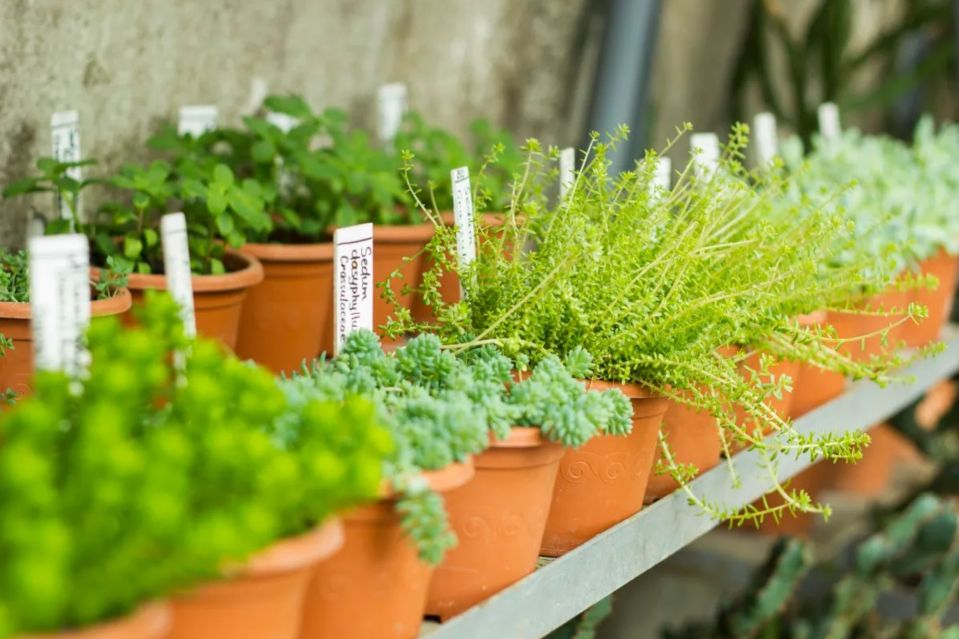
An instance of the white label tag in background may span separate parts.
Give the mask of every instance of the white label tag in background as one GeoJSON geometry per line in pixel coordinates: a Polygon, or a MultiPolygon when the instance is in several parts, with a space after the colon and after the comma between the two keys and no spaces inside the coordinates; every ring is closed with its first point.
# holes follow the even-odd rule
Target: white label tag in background
{"type": "Polygon", "coordinates": [[[195,105],[180,107],[177,131],[179,135],[189,134],[197,138],[204,133],[217,128],[218,110],[215,105],[195,105]]]}
{"type": "MultiPolygon", "coordinates": [[[[51,119],[52,155],[57,162],[73,162],[80,161],[81,157],[79,123],[79,115],[77,110],[54,112],[51,119]]],[[[73,229],[73,216],[67,203],[57,192],[54,196],[55,200],[55,216],[60,219],[66,219],[71,221],[71,229],[73,229]]],[[[80,167],[74,167],[67,170],[66,175],[78,181],[82,180],[82,171],[80,167]]],[[[77,219],[84,220],[79,196],[74,204],[77,219]]]]}
{"type": "Polygon", "coordinates": [[[466,268],[474,262],[476,257],[476,248],[474,214],[469,172],[468,166],[452,169],[451,174],[456,235],[458,261],[461,268],[466,268]]]}
{"type": "Polygon", "coordinates": [[[161,237],[167,290],[179,306],[185,334],[189,337],[196,337],[196,328],[192,282],[192,274],[185,217],[182,212],[166,214],[161,219],[161,237]]]}
{"type": "Polygon", "coordinates": [[[297,118],[288,114],[270,111],[266,115],[266,120],[278,128],[284,133],[288,133],[300,122],[297,118]]]}
{"type": "Polygon", "coordinates": [[[405,84],[399,83],[392,83],[380,86],[377,93],[377,116],[379,140],[383,143],[390,143],[395,137],[401,126],[403,117],[407,109],[407,88],[405,84]]]}
{"type": "Polygon", "coordinates": [[[339,354],[347,336],[354,331],[362,329],[373,330],[373,297],[376,293],[373,270],[373,225],[368,223],[353,226],[337,228],[334,233],[334,334],[334,353],[339,354]]]}
{"type": "Polygon", "coordinates": [[[88,242],[85,236],[78,234],[33,237],[28,243],[29,261],[31,331],[33,335],[34,361],[36,370],[60,370],[72,376],[79,376],[89,364],[88,354],[83,347],[84,332],[89,323],[91,298],[88,242]]]}
{"type": "Polygon", "coordinates": [[[699,133],[691,135],[690,145],[693,156],[694,167],[698,178],[703,179],[709,179],[718,167],[720,158],[720,147],[718,138],[715,133],[699,133]]]}
{"type": "Polygon", "coordinates": [[[559,176],[560,198],[565,198],[570,189],[573,185],[575,178],[575,169],[576,153],[574,148],[567,147],[561,150],[559,158],[559,176]]]}
{"type": "Polygon", "coordinates": [[[771,112],[761,112],[754,117],[754,136],[756,157],[756,161],[759,166],[764,166],[772,162],[775,157],[779,152],[779,144],[776,118],[771,112]]]}
{"type": "Polygon", "coordinates": [[[671,181],[672,165],[670,157],[656,157],[656,164],[650,186],[651,192],[658,194],[668,193],[671,188],[671,181]]]}
{"type": "Polygon", "coordinates": [[[819,105],[817,111],[819,130],[821,136],[827,140],[833,140],[841,137],[841,131],[840,116],[838,107],[835,103],[827,102],[819,105]]]}

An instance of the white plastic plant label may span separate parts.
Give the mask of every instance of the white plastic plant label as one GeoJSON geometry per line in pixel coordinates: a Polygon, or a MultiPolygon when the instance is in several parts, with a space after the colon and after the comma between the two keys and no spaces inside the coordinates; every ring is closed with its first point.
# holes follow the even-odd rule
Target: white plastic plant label
{"type": "Polygon", "coordinates": [[[454,214],[454,220],[456,231],[457,253],[458,261],[461,268],[466,268],[474,262],[476,257],[476,248],[474,214],[469,172],[468,167],[462,167],[451,170],[454,214]]]}
{"type": "Polygon", "coordinates": [[[765,166],[772,162],[775,157],[779,152],[779,144],[778,139],[777,124],[775,116],[769,112],[761,112],[754,117],[754,135],[756,158],[755,158],[759,166],[765,166]]]}
{"type": "Polygon", "coordinates": [[[196,336],[196,327],[192,281],[192,271],[190,261],[186,221],[183,212],[165,214],[161,219],[161,238],[167,289],[171,296],[179,306],[185,334],[189,337],[196,336]]]}
{"type": "Polygon", "coordinates": [[[656,157],[656,164],[650,185],[651,192],[655,194],[661,194],[666,193],[670,190],[671,186],[672,163],[670,157],[656,157]]]}
{"type": "MultiPolygon", "coordinates": [[[[76,110],[55,112],[51,118],[52,157],[59,162],[76,162],[81,160],[80,136],[79,127],[79,115],[76,110]]],[[[57,218],[70,220],[72,230],[74,218],[66,201],[61,198],[59,193],[54,193],[55,209],[54,213],[57,218]]],[[[82,180],[82,171],[80,167],[74,167],[67,170],[66,175],[78,181],[82,180]]],[[[77,213],[76,218],[83,220],[80,201],[78,197],[74,205],[77,213]]]]}
{"type": "Polygon", "coordinates": [[[353,226],[337,228],[334,233],[334,353],[339,354],[347,336],[354,331],[364,329],[373,330],[373,301],[375,293],[373,266],[373,225],[368,223],[353,226]]]}
{"type": "Polygon", "coordinates": [[[34,361],[36,370],[60,370],[71,376],[79,376],[88,366],[88,354],[83,346],[84,332],[89,323],[91,297],[88,242],[85,236],[78,234],[33,237],[28,244],[30,277],[31,327],[34,343],[34,361]]]}
{"type": "Polygon", "coordinates": [[[407,86],[402,83],[391,83],[379,87],[377,94],[377,111],[378,133],[380,141],[385,144],[391,143],[399,130],[407,108],[407,86]]]}
{"type": "Polygon", "coordinates": [[[289,133],[293,128],[297,126],[298,122],[297,118],[288,114],[270,111],[266,115],[266,120],[278,128],[284,133],[289,133]]]}
{"type": "Polygon", "coordinates": [[[576,156],[575,149],[571,147],[566,147],[560,151],[559,160],[559,178],[560,198],[564,199],[569,191],[572,187],[575,179],[575,166],[576,156]]]}
{"type": "Polygon", "coordinates": [[[819,105],[817,111],[819,130],[821,136],[827,140],[833,140],[841,137],[841,130],[840,115],[838,107],[835,103],[830,102],[826,102],[819,105]]]}
{"type": "Polygon", "coordinates": [[[180,107],[177,130],[179,135],[189,134],[197,138],[204,133],[216,128],[218,117],[218,108],[214,105],[194,105],[180,107]]]}
{"type": "Polygon", "coordinates": [[[709,179],[718,167],[720,158],[720,146],[718,136],[714,133],[700,133],[691,135],[690,145],[693,156],[694,168],[696,175],[699,179],[709,179]]]}

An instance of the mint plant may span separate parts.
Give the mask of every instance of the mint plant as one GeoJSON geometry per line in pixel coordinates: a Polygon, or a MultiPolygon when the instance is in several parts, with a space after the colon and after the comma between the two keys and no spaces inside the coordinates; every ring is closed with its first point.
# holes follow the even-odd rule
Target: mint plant
{"type": "Polygon", "coordinates": [[[301,533],[342,509],[377,495],[383,458],[393,448],[388,434],[377,421],[371,403],[354,397],[334,405],[318,401],[290,403],[270,373],[228,355],[214,342],[185,340],[174,301],[164,295],[150,295],[138,328],[125,331],[114,317],[92,325],[87,337],[92,359],[89,375],[79,382],[54,372],[38,372],[31,395],[0,417],[0,629],[0,637],[81,628],[124,615],[144,602],[219,576],[222,570],[282,537],[301,533]],[[182,353],[183,366],[174,366],[174,352],[182,353]]]}
{"type": "MultiPolygon", "coordinates": [[[[741,523],[797,511],[828,513],[828,506],[813,503],[808,494],[781,486],[776,479],[775,458],[783,453],[855,461],[869,437],[861,432],[809,437],[798,433],[763,401],[767,395],[783,392],[791,380],[779,378],[763,385],[740,369],[751,348],[776,344],[776,354],[888,384],[889,370],[903,361],[894,354],[875,362],[854,362],[835,349],[841,341],[824,329],[801,327],[793,318],[822,308],[855,309],[859,301],[889,285],[892,269],[887,258],[838,259],[856,245],[857,237],[838,213],[808,198],[793,205],[795,216],[775,215],[788,184],[778,175],[748,174],[741,163],[747,128],[737,127],[716,172],[699,176],[688,166],[668,193],[652,187],[656,154],[652,153],[632,171],[610,176],[607,155],[625,136],[624,128],[603,142],[596,135],[565,199],[552,204],[547,196],[558,178],[554,155],[529,142],[526,165],[512,189],[513,196],[501,226],[487,227],[477,218],[477,259],[466,268],[455,261],[456,245],[454,233],[440,228],[427,249],[434,263],[419,292],[436,316],[436,323],[420,323],[400,310],[387,326],[388,335],[432,331],[458,352],[493,344],[512,357],[527,357],[533,363],[580,348],[594,356],[593,377],[604,380],[639,383],[659,394],[714,414],[735,482],[739,480],[731,456],[733,442],[761,450],[776,492],[784,498],[783,506],[736,511],[702,500],[687,487],[695,469],[675,464],[663,439],[668,468],[693,501],[714,517],[741,523]],[[463,282],[464,300],[454,304],[444,302],[435,285],[448,269],[463,282]],[[734,406],[742,407],[756,428],[736,422],[734,406]],[[737,357],[725,357],[720,354],[729,345],[746,345],[737,357]],[[779,438],[766,442],[766,432],[779,432],[779,438]]],[[[768,357],[757,374],[768,379],[768,357]]],[[[910,317],[922,311],[910,307],[910,317]]]]}
{"type": "Polygon", "coordinates": [[[93,165],[97,161],[89,159],[71,162],[62,162],[50,157],[40,157],[35,164],[40,174],[15,180],[4,187],[3,192],[4,199],[33,193],[46,192],[56,194],[66,205],[69,212],[69,218],[51,220],[48,224],[48,232],[53,234],[69,232],[82,228],[83,222],[79,217],[77,204],[82,191],[91,185],[98,183],[99,179],[87,178],[78,181],[67,173],[73,168],[93,165]]]}
{"type": "Polygon", "coordinates": [[[385,354],[373,332],[359,331],[349,335],[340,356],[328,361],[322,359],[283,383],[288,394],[341,401],[355,395],[371,398],[376,403],[378,416],[388,426],[397,447],[386,465],[385,474],[401,497],[397,506],[404,516],[403,527],[419,547],[421,558],[436,564],[455,540],[447,525],[441,499],[418,478],[421,471],[437,470],[486,449],[490,436],[503,439],[514,425],[539,426],[548,439],[577,447],[598,433],[625,434],[630,430],[632,412],[628,401],[619,391],[589,392],[570,372],[585,373],[592,362],[581,350],[569,354],[567,367],[557,358],[548,358],[538,363],[524,381],[513,381],[514,362],[492,347],[480,348],[458,357],[442,347],[435,335],[418,336],[392,354],[385,354]]]}

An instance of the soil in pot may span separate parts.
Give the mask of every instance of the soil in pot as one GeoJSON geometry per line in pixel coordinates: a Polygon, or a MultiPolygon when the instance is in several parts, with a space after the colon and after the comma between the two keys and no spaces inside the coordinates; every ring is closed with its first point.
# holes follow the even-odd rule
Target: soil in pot
{"type": "MultiPolygon", "coordinates": [[[[256,258],[227,248],[224,262],[229,272],[221,275],[193,275],[194,308],[198,334],[218,340],[232,350],[236,346],[241,310],[249,288],[263,281],[263,268],[256,258]]],[[[128,287],[132,293],[134,306],[142,304],[146,289],[166,290],[166,276],[161,274],[130,274],[128,281],[128,287]]],[[[126,317],[129,324],[135,322],[131,312],[126,317]]]]}
{"type": "Polygon", "coordinates": [[[634,411],[632,432],[624,437],[605,435],[594,437],[581,448],[567,450],[561,461],[540,554],[558,557],[641,510],[657,447],[659,429],[668,406],[666,398],[654,396],[638,385],[590,381],[588,387],[594,390],[618,388],[630,399],[634,411]]]}
{"type": "Polygon", "coordinates": [[[170,620],[170,613],[169,606],[164,602],[152,602],[141,607],[125,617],[95,625],[84,629],[41,634],[22,635],[17,639],[162,639],[166,636],[170,620]]]}
{"type": "Polygon", "coordinates": [[[173,624],[167,639],[209,639],[216,637],[235,639],[295,639],[299,638],[304,596],[315,565],[338,551],[344,542],[343,529],[339,520],[334,519],[308,533],[281,541],[251,558],[235,577],[205,585],[173,600],[173,624]]]}
{"type": "MultiPolygon", "coordinates": [[[[0,333],[13,341],[13,347],[0,357],[0,390],[11,389],[18,395],[28,394],[31,390],[30,385],[34,371],[33,338],[30,325],[30,303],[0,302],[0,333]]],[[[94,318],[127,313],[131,307],[131,293],[126,289],[121,289],[113,297],[91,301],[91,317],[94,318]]]]}
{"type": "Polygon", "coordinates": [[[262,265],[264,276],[262,281],[250,288],[242,306],[236,348],[237,355],[244,359],[251,359],[277,373],[298,370],[303,362],[312,360],[324,352],[332,353],[333,339],[333,243],[317,243],[313,244],[246,244],[241,252],[254,256],[262,265]]]}
{"type": "Polygon", "coordinates": [[[911,321],[904,324],[901,335],[909,347],[918,347],[926,345],[938,338],[942,328],[951,313],[956,291],[958,262],[956,257],[941,249],[937,253],[920,263],[919,268],[924,275],[934,275],[940,283],[936,289],[920,288],[912,292],[914,301],[927,307],[928,316],[917,324],[911,321]]]}
{"type": "MultiPolygon", "coordinates": [[[[336,556],[318,565],[313,572],[304,605],[301,639],[344,639],[348,637],[386,639],[412,639],[418,636],[424,612],[429,584],[433,568],[419,558],[416,546],[403,532],[395,498],[388,496],[374,503],[354,509],[344,515],[345,541],[343,548],[336,556]]],[[[447,493],[471,480],[474,472],[472,462],[455,464],[439,471],[423,473],[433,490],[447,493]]]]}
{"type": "MultiPolygon", "coordinates": [[[[434,234],[434,225],[430,223],[409,225],[374,225],[374,254],[373,277],[377,283],[387,280],[392,272],[399,270],[403,278],[394,280],[390,284],[399,306],[412,310],[416,306],[422,306],[421,302],[417,303],[414,293],[403,293],[404,285],[413,288],[421,286],[425,263],[423,249],[434,234]]],[[[381,298],[382,290],[378,287],[375,292],[373,313],[374,317],[374,326],[377,331],[394,312],[394,307],[381,298]]]]}
{"type": "Polygon", "coordinates": [[[445,619],[454,616],[514,583],[534,570],[539,553],[560,460],[564,452],[562,445],[543,439],[539,428],[517,427],[504,441],[491,440],[490,448],[474,458],[475,477],[463,486],[449,492],[444,498],[451,523],[459,543],[447,553],[442,563],[435,569],[429,589],[426,613],[445,619]]]}

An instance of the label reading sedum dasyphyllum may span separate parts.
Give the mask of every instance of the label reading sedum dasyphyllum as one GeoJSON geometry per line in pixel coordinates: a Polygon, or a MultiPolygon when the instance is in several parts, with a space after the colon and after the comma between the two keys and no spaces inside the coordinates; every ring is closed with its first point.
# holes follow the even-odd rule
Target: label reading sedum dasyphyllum
{"type": "Polygon", "coordinates": [[[761,112],[754,117],[754,134],[756,157],[756,161],[759,166],[765,166],[772,162],[775,157],[779,152],[779,144],[778,139],[777,124],[775,116],[769,112],[761,112]]]}
{"type": "Polygon", "coordinates": [[[380,86],[377,93],[377,130],[380,141],[385,144],[391,143],[399,130],[407,108],[407,88],[405,84],[399,83],[392,83],[380,86]]]}
{"type": "Polygon", "coordinates": [[[819,105],[817,111],[819,130],[821,136],[827,140],[833,140],[841,137],[841,131],[840,116],[838,106],[834,103],[830,102],[826,102],[819,105]]]}
{"type": "Polygon", "coordinates": [[[84,332],[89,323],[91,298],[90,291],[88,242],[85,236],[78,234],[33,237],[28,244],[30,279],[30,312],[35,366],[37,370],[62,371],[71,376],[77,376],[87,369],[89,356],[83,346],[84,332]]]}
{"type": "MultiPolygon", "coordinates": [[[[79,115],[76,110],[55,112],[51,119],[52,157],[59,162],[76,162],[81,160],[79,121],[79,115]]],[[[70,210],[69,204],[58,193],[54,193],[55,218],[70,220],[70,229],[74,230],[74,217],[70,210]]],[[[82,180],[82,171],[80,167],[72,167],[66,171],[66,175],[73,179],[78,181],[82,180]]],[[[74,204],[76,212],[76,219],[84,220],[79,196],[74,204]]]]}
{"type": "Polygon", "coordinates": [[[177,131],[179,135],[191,134],[194,137],[198,137],[204,133],[215,129],[217,125],[218,113],[218,108],[214,105],[193,105],[180,107],[177,131]]]}
{"type": "Polygon", "coordinates": [[[576,158],[575,149],[571,147],[567,147],[561,150],[559,158],[559,178],[560,198],[564,199],[573,185],[575,177],[575,162],[576,158]]]}
{"type": "Polygon", "coordinates": [[[196,336],[196,328],[192,282],[192,274],[185,217],[182,211],[165,215],[161,219],[161,235],[166,283],[168,291],[179,307],[185,334],[189,337],[196,336]]]}
{"type": "Polygon", "coordinates": [[[718,138],[715,133],[700,133],[691,135],[690,145],[693,156],[694,167],[696,175],[700,179],[709,179],[718,168],[720,157],[720,147],[718,138]]]}
{"type": "Polygon", "coordinates": [[[354,331],[362,329],[373,330],[373,298],[375,291],[373,268],[373,224],[367,223],[353,226],[338,228],[334,233],[334,353],[339,354],[347,336],[354,331]]]}

